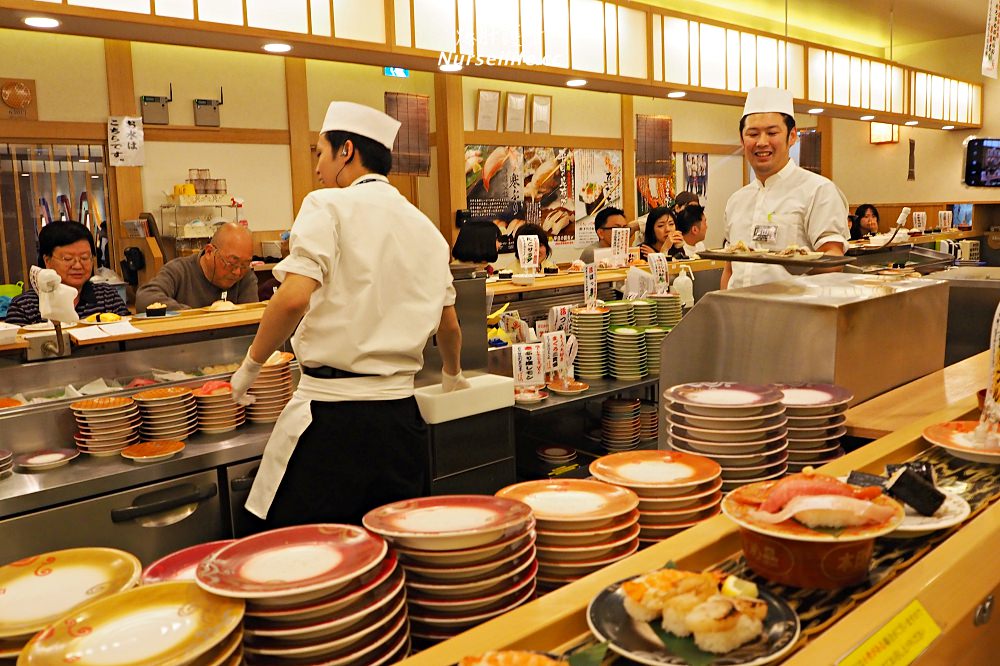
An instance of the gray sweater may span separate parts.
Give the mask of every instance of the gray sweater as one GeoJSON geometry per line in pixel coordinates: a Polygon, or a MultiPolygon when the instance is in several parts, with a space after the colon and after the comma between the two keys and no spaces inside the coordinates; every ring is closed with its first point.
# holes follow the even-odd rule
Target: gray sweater
{"type": "MultiPolygon", "coordinates": [[[[200,255],[197,254],[174,259],[165,264],[154,278],[139,288],[136,294],[136,312],[144,312],[147,306],[155,302],[163,303],[171,310],[205,307],[220,299],[223,290],[210,282],[205,276],[199,264],[200,255]]],[[[258,298],[256,274],[249,269],[240,281],[228,289],[226,300],[239,304],[257,302],[258,298]]]]}

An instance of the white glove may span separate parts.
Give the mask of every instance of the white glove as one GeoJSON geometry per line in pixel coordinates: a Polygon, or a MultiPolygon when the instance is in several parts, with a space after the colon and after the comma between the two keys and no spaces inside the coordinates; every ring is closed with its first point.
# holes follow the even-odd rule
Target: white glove
{"type": "Polygon", "coordinates": [[[466,389],[471,387],[470,383],[464,376],[461,370],[455,375],[451,375],[442,370],[442,379],[441,383],[442,387],[442,392],[447,393],[457,390],[466,389]]]}
{"type": "Polygon", "coordinates": [[[230,381],[232,388],[232,398],[235,403],[246,406],[255,403],[256,397],[247,393],[252,384],[256,381],[263,366],[252,359],[248,350],[247,355],[240,367],[232,376],[230,381]]]}

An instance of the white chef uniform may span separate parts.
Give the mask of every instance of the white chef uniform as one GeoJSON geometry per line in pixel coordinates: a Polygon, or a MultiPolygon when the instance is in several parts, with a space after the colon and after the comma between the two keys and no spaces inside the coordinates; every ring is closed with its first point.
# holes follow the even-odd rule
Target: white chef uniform
{"type": "MultiPolygon", "coordinates": [[[[847,225],[847,200],[836,185],[824,177],[801,168],[790,159],[781,170],[767,178],[765,183],[755,180],[734,193],[727,202],[725,214],[725,238],[729,246],[741,241],[751,248],[779,251],[791,245],[813,249],[827,242],[840,242],[846,251],[849,232],[847,225]]],[[[727,288],[738,288],[787,279],[793,275],[780,265],[739,262],[731,262],[732,274],[727,288]]],[[[781,113],[794,116],[793,96],[788,90],[774,88],[760,87],[749,90],[743,116],[759,113],[781,113]]]]}
{"type": "MultiPolygon", "coordinates": [[[[245,508],[265,519],[299,439],[312,421],[311,402],[393,400],[413,396],[413,378],[423,365],[422,350],[438,326],[443,307],[456,303],[449,265],[450,248],[434,224],[381,175],[369,174],[357,179],[348,188],[315,190],[306,197],[291,230],[290,253],[272,272],[281,281],[291,272],[320,282],[291,341],[299,363],[306,367],[327,367],[367,376],[323,380],[302,374],[297,390],[275,424],[245,508]]],[[[330,434],[331,446],[348,445],[330,434]]],[[[381,143],[392,145],[392,137],[381,143]]]]}

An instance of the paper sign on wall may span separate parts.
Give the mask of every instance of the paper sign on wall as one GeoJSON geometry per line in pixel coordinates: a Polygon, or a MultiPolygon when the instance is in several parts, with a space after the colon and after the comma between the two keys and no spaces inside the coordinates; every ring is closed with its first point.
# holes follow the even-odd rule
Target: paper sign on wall
{"type": "Polygon", "coordinates": [[[596,264],[591,264],[585,265],[584,278],[585,301],[588,307],[595,307],[597,302],[597,275],[596,264]]]}
{"type": "Polygon", "coordinates": [[[651,253],[647,255],[648,264],[655,279],[655,293],[660,294],[667,293],[669,282],[669,272],[668,267],[669,263],[666,255],[662,253],[651,253]]]}
{"type": "Polygon", "coordinates": [[[109,165],[117,167],[124,166],[144,166],[144,135],[141,117],[113,116],[108,118],[108,137],[109,165]]]}
{"type": "Polygon", "coordinates": [[[988,8],[982,65],[982,75],[998,79],[998,48],[1000,48],[1000,0],[990,0],[988,8]]]}
{"type": "Polygon", "coordinates": [[[516,385],[524,387],[536,386],[544,384],[544,373],[542,347],[542,343],[528,343],[526,344],[516,344],[512,346],[513,377],[516,385]]]}
{"type": "Polygon", "coordinates": [[[628,228],[614,228],[612,231],[612,265],[616,267],[621,267],[626,265],[628,257],[628,243],[632,231],[628,228]]]}

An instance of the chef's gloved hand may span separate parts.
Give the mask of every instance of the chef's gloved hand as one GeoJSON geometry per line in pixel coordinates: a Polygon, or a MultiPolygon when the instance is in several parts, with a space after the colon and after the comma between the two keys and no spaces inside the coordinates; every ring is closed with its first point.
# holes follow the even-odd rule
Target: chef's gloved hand
{"type": "Polygon", "coordinates": [[[262,368],[263,364],[257,362],[252,359],[248,350],[247,355],[240,367],[232,376],[230,381],[232,388],[232,398],[235,403],[246,406],[254,403],[257,398],[253,395],[248,394],[248,390],[257,379],[262,368]]]}
{"type": "Polygon", "coordinates": [[[460,369],[456,375],[451,375],[442,370],[442,391],[445,393],[472,387],[470,383],[464,376],[460,369]]]}

